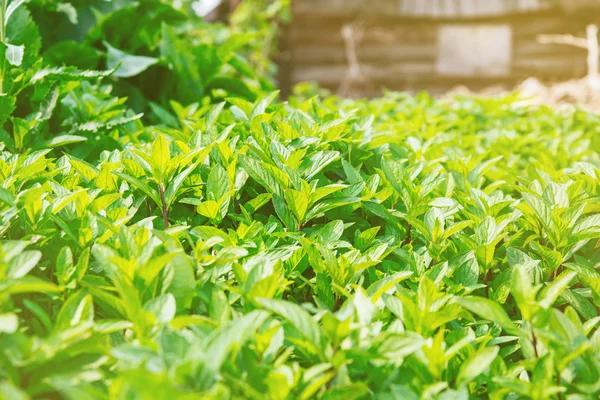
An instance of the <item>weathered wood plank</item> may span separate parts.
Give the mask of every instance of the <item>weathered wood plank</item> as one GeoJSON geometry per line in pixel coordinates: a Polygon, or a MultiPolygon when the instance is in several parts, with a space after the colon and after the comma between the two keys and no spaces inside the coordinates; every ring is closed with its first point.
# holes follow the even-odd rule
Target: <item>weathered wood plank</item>
{"type": "MultiPolygon", "coordinates": [[[[362,25],[364,32],[362,42],[373,42],[377,43],[399,41],[411,43],[425,43],[435,41],[437,37],[437,27],[439,24],[433,23],[421,24],[409,23],[405,23],[401,21],[376,23],[366,20],[362,25]]],[[[353,22],[352,20],[332,21],[305,21],[297,20],[289,26],[291,40],[306,43],[319,43],[342,42],[341,30],[344,25],[353,22]]]]}
{"type": "Polygon", "coordinates": [[[524,12],[532,12],[545,10],[553,7],[552,2],[537,0],[412,0],[345,0],[341,1],[333,0],[296,0],[291,3],[295,14],[335,13],[342,13],[385,14],[421,18],[472,18],[504,16],[524,12]]]}
{"type": "Polygon", "coordinates": [[[541,57],[522,57],[514,60],[512,66],[513,74],[530,77],[534,76],[538,78],[545,78],[555,76],[560,76],[579,77],[585,75],[587,67],[586,62],[584,57],[580,58],[571,57],[567,59],[560,56],[551,56],[541,57]]]}
{"type": "MultiPolygon", "coordinates": [[[[368,80],[383,81],[395,81],[409,78],[434,76],[436,73],[434,64],[430,62],[415,62],[413,63],[397,63],[392,65],[380,66],[368,64],[363,64],[361,69],[364,75],[368,80]]],[[[316,81],[324,84],[341,83],[347,75],[348,70],[346,66],[339,66],[330,65],[326,66],[305,66],[301,68],[296,68],[293,72],[293,82],[316,81]]]]}
{"type": "Polygon", "coordinates": [[[562,15],[548,13],[544,13],[530,18],[519,17],[514,19],[511,24],[513,27],[513,33],[515,37],[526,36],[536,36],[542,33],[563,33],[575,29],[579,25],[577,21],[562,15]]]}
{"type": "MultiPolygon", "coordinates": [[[[437,47],[434,43],[426,45],[415,45],[399,43],[393,43],[391,44],[384,44],[362,45],[357,48],[357,56],[360,62],[368,62],[375,61],[383,63],[409,61],[434,61],[437,55],[437,47]]],[[[346,56],[343,47],[332,45],[311,45],[307,46],[299,44],[293,48],[293,55],[297,64],[329,64],[346,63],[346,56]]]]}
{"type": "Polygon", "coordinates": [[[578,47],[553,44],[542,44],[533,38],[531,39],[527,39],[515,41],[513,51],[513,58],[517,59],[525,57],[545,56],[552,55],[566,57],[570,56],[581,57],[586,57],[586,51],[578,47]]]}

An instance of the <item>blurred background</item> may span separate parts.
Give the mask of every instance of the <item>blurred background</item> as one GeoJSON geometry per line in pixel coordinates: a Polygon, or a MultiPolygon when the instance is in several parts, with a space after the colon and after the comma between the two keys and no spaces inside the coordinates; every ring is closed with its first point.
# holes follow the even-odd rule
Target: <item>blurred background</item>
{"type": "MultiPolygon", "coordinates": [[[[59,16],[50,24],[41,23],[46,60],[64,59],[65,39],[92,46],[102,60],[104,42],[133,55],[167,57],[157,50],[162,39],[159,24],[179,25],[177,33],[193,52],[203,78],[242,75],[248,87],[244,91],[268,87],[279,88],[284,96],[294,93],[306,95],[325,92],[347,97],[371,97],[381,95],[383,90],[416,92],[425,91],[437,96],[456,93],[498,94],[517,89],[543,103],[574,103],[600,110],[600,94],[598,28],[600,24],[600,0],[139,0],[70,0],[80,17],[75,30],[70,22],[60,23],[59,16]],[[132,32],[145,31],[145,43],[132,43],[132,32]],[[234,48],[238,49],[234,60],[222,54],[234,48]],[[123,25],[123,19],[130,19],[133,23],[123,25]],[[242,46],[244,59],[238,60],[242,46]],[[258,78],[247,72],[253,68],[258,78]],[[59,53],[53,43],[60,43],[59,53]],[[195,18],[185,20],[184,14],[195,18]]],[[[37,0],[30,4],[34,12],[54,7],[66,22],[70,11],[55,1],[37,0]]],[[[146,87],[159,76],[164,79],[164,67],[154,67],[136,80],[144,80],[146,87]]],[[[180,98],[190,102],[207,91],[204,87],[180,98]]],[[[72,61],[77,65],[82,53],[78,51],[72,61]]],[[[87,67],[102,67],[91,62],[87,67]]]]}
{"type": "Polygon", "coordinates": [[[281,44],[280,83],[285,90],[301,82],[316,82],[321,86],[343,96],[377,96],[383,89],[409,91],[427,91],[433,94],[470,91],[491,94],[517,88],[555,102],[594,102],[598,76],[598,27],[600,20],[600,2],[593,0],[293,0],[292,5],[292,21],[284,30],[281,44]]]}

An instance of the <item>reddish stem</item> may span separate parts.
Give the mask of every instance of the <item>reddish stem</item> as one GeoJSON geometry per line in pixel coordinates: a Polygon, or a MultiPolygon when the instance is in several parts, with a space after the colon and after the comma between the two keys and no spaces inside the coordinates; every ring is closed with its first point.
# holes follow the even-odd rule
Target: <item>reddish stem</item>
{"type": "Polygon", "coordinates": [[[164,229],[169,227],[168,214],[167,204],[166,203],[164,193],[164,189],[162,185],[158,185],[159,193],[162,205],[162,216],[164,225],[164,229]]]}

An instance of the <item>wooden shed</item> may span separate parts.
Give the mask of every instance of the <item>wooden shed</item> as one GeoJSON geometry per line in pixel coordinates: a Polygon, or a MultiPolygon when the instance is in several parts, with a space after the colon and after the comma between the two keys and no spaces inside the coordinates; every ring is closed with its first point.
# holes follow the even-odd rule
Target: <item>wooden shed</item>
{"type": "Polygon", "coordinates": [[[511,86],[529,77],[534,77],[543,81],[560,81],[585,76],[587,72],[587,50],[580,47],[554,43],[543,43],[538,39],[540,34],[558,34],[585,37],[587,24],[600,22],[600,13],[594,8],[598,0],[292,0],[293,21],[286,29],[282,45],[284,55],[281,67],[281,85],[285,89],[299,82],[314,81],[325,87],[344,94],[371,95],[379,94],[382,88],[394,90],[428,90],[435,93],[444,92],[458,85],[463,85],[475,90],[498,85],[511,86]]]}

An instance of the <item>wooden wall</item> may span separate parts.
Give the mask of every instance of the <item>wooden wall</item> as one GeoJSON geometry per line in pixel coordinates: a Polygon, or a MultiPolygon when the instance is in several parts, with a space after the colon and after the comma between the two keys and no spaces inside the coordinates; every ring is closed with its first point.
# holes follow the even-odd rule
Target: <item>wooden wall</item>
{"type": "Polygon", "coordinates": [[[349,24],[360,27],[363,33],[362,38],[357,44],[356,51],[361,70],[366,79],[364,84],[353,85],[360,95],[378,95],[381,89],[444,92],[458,85],[463,85],[475,90],[498,85],[511,86],[529,77],[535,77],[544,81],[560,81],[584,76],[586,72],[586,50],[564,45],[544,44],[538,43],[538,34],[571,34],[585,37],[585,26],[575,18],[555,10],[540,10],[528,13],[518,13],[488,18],[483,17],[464,19],[411,18],[406,16],[375,12],[376,8],[371,9],[371,13],[353,13],[327,10],[322,12],[317,9],[302,8],[294,10],[294,20],[286,29],[283,45],[285,61],[282,65],[282,86],[289,86],[299,82],[314,81],[327,88],[337,91],[343,83],[348,71],[342,28],[349,24]],[[481,25],[508,24],[512,29],[512,57],[509,73],[503,76],[449,76],[438,73],[438,28],[444,24],[470,24],[481,25]]]}
{"type": "MultiPolygon", "coordinates": [[[[337,13],[341,12],[349,13],[399,15],[411,17],[448,18],[479,17],[486,17],[543,10],[553,7],[554,0],[294,0],[293,5],[295,13],[305,13],[309,14],[316,13],[337,13]]],[[[577,3],[582,0],[563,0],[571,3],[577,3]]]]}

